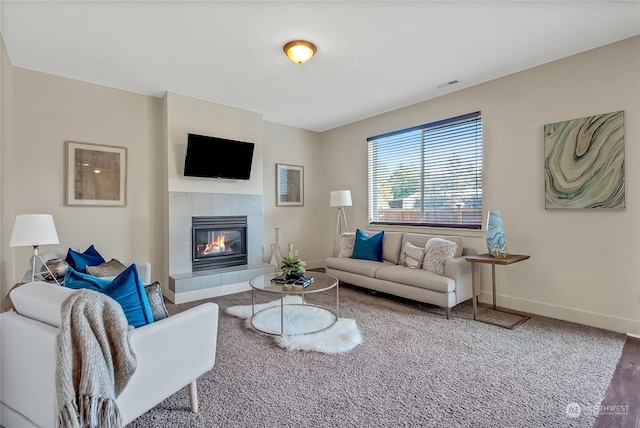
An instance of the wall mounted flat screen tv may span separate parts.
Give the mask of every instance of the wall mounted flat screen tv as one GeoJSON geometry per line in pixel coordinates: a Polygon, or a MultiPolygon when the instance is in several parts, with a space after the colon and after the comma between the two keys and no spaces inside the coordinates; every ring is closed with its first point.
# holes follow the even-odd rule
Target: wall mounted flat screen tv
{"type": "Polygon", "coordinates": [[[249,180],[254,149],[254,143],[233,140],[194,134],[188,134],[187,147],[184,169],[184,176],[244,180],[249,180]]]}

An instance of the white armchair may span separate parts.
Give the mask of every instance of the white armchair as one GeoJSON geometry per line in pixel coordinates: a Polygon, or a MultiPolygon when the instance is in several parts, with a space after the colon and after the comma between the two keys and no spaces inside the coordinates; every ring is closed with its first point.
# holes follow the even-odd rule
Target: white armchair
{"type": "MultiPolygon", "coordinates": [[[[0,425],[7,427],[57,427],[56,370],[56,343],[60,322],[60,305],[73,290],[41,282],[31,282],[13,290],[10,295],[17,312],[6,312],[0,315],[0,425]]],[[[219,307],[212,303],[206,303],[156,322],[136,329],[130,334],[130,343],[138,361],[136,371],[116,401],[125,425],[181,389],[189,385],[192,411],[198,411],[196,379],[213,368],[215,362],[219,307]]]]}

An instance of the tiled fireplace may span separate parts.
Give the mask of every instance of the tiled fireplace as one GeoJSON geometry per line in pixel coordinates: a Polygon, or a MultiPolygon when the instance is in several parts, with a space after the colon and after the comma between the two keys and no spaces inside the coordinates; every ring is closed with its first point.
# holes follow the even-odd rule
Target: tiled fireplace
{"type": "Polygon", "coordinates": [[[264,217],[263,196],[252,194],[228,194],[181,192],[169,192],[169,274],[193,273],[192,264],[193,260],[192,223],[194,217],[210,217],[241,216],[246,217],[246,263],[250,265],[263,263],[264,255],[264,217]]]}
{"type": "Polygon", "coordinates": [[[263,196],[252,194],[223,194],[180,192],[169,192],[169,271],[168,298],[175,303],[180,303],[249,289],[248,281],[258,275],[275,271],[274,266],[264,263],[264,217],[263,196]]]}

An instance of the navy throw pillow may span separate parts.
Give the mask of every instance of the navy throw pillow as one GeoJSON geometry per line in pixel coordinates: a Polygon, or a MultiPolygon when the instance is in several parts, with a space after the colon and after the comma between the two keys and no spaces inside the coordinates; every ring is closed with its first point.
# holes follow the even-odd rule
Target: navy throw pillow
{"type": "Polygon", "coordinates": [[[105,263],[105,260],[98,252],[92,244],[85,252],[79,253],[70,248],[68,249],[68,253],[65,259],[66,262],[78,272],[86,272],[86,266],[96,266],[105,263]]]}
{"type": "Polygon", "coordinates": [[[128,268],[115,278],[111,280],[100,278],[84,273],[78,272],[71,267],[69,267],[65,276],[64,286],[68,288],[77,289],[85,288],[100,292],[105,294],[117,301],[121,305],[130,326],[138,327],[155,322],[154,321],[151,308],[143,285],[139,277],[135,264],[131,264],[128,268]]]}
{"type": "Polygon", "coordinates": [[[369,236],[359,229],[357,229],[355,238],[353,254],[352,254],[351,258],[356,259],[363,259],[377,261],[382,261],[382,246],[384,231],[379,232],[373,235],[369,236]]]}

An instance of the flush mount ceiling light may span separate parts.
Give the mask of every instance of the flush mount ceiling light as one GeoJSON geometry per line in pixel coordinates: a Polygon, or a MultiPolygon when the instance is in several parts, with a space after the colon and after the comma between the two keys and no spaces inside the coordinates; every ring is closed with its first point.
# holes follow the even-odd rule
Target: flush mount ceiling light
{"type": "Polygon", "coordinates": [[[284,45],[283,50],[290,59],[294,62],[299,64],[303,63],[312,57],[316,52],[316,46],[312,43],[307,41],[301,40],[296,40],[288,42],[284,45]]]}

